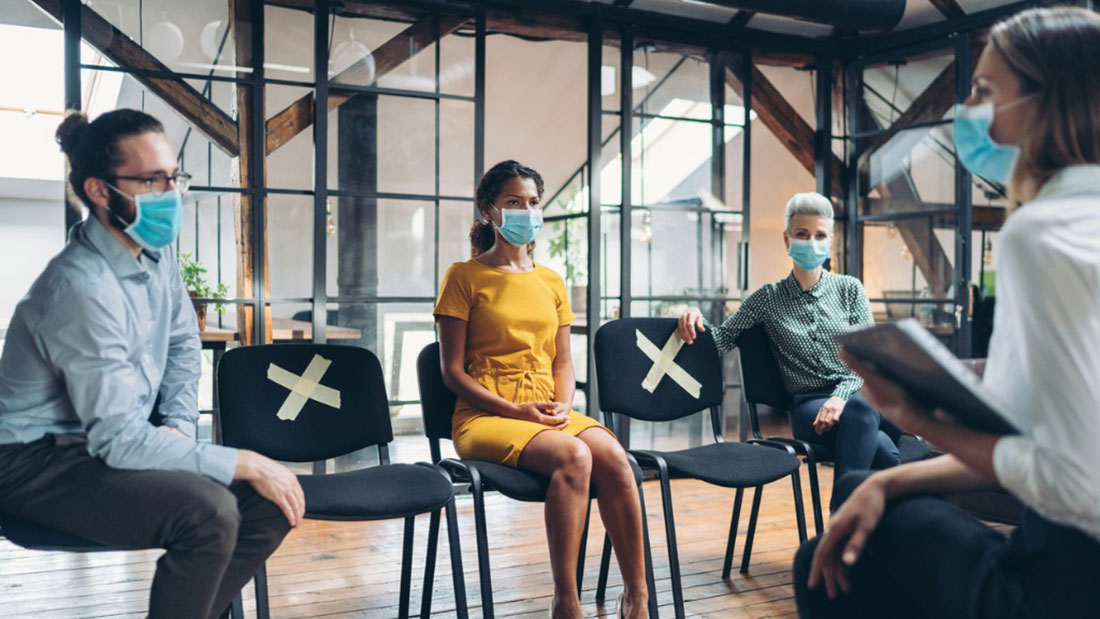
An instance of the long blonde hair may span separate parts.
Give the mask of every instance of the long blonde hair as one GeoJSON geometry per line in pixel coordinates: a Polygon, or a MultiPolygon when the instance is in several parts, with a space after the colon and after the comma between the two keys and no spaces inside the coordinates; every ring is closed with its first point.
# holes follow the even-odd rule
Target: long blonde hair
{"type": "Polygon", "coordinates": [[[1035,192],[1058,171],[1068,166],[1083,164],[1100,164],[1100,15],[1080,8],[1061,7],[1026,10],[995,25],[990,34],[990,42],[1005,59],[1020,81],[1022,94],[1036,94],[1036,113],[1020,144],[1020,155],[1008,187],[1009,202],[1014,206],[1033,197],[1035,192]]]}

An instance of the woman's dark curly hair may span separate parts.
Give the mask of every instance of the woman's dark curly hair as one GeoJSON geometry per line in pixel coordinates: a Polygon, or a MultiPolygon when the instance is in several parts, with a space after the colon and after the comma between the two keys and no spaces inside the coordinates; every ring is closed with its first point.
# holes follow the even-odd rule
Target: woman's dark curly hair
{"type": "MultiPolygon", "coordinates": [[[[472,256],[476,257],[488,250],[495,244],[496,236],[489,211],[499,196],[505,182],[516,177],[534,180],[540,199],[544,191],[544,181],[537,171],[514,160],[506,160],[495,165],[484,174],[478,184],[475,195],[475,203],[483,218],[476,221],[471,228],[469,236],[471,244],[472,256]]],[[[535,245],[533,241],[527,245],[528,252],[533,251],[535,245]]]]}

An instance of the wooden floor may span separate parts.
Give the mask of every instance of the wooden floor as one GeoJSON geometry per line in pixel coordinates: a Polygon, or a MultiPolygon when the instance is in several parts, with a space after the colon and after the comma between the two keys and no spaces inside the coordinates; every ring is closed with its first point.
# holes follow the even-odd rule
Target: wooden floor
{"type": "MultiPolygon", "coordinates": [[[[734,492],[692,481],[673,481],[682,580],[689,617],[795,617],[790,572],[792,558],[798,544],[790,482],[778,482],[765,489],[749,576],[736,573],[724,582],[720,575],[734,492]]],[[[367,523],[307,522],[291,533],[268,563],[272,615],[277,618],[334,617],[393,618],[397,613],[402,526],[401,520],[367,523]]],[[[0,617],[46,618],[142,617],[158,551],[85,554],[29,552],[0,540],[0,617]]],[[[500,617],[545,617],[552,589],[543,525],[542,505],[520,503],[492,494],[486,500],[496,613],[500,617]]],[[[673,616],[667,553],[658,485],[647,481],[645,488],[661,618],[673,616]]],[[[594,594],[603,529],[594,512],[589,539],[582,598],[586,616],[612,616],[620,584],[616,566],[612,568],[607,605],[596,605],[594,594]]],[[[481,616],[472,501],[467,494],[458,498],[458,514],[467,593],[472,618],[481,616]]],[[[442,534],[432,617],[455,617],[446,536],[442,534]]],[[[419,610],[427,517],[418,518],[412,613],[419,610]]],[[[747,492],[735,562],[740,562],[751,492],[747,492]]],[[[830,496],[832,468],[821,467],[822,495],[830,496]]],[[[803,474],[808,526],[812,534],[808,484],[803,474]]],[[[251,587],[245,591],[246,612],[251,616],[254,606],[251,587]]]]}

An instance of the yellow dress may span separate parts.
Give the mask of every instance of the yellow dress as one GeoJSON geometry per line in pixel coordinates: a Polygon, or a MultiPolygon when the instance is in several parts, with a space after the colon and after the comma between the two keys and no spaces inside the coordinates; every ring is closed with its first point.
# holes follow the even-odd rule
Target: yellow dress
{"type": "MultiPolygon", "coordinates": [[[[464,364],[466,372],[489,391],[513,403],[552,401],[556,389],[551,365],[556,355],[555,338],[559,328],[574,321],[562,278],[552,269],[539,265],[527,272],[506,272],[472,259],[451,265],[443,279],[434,315],[458,318],[467,322],[467,338],[464,364]]],[[[516,466],[524,448],[533,437],[544,431],[561,431],[574,436],[592,427],[607,429],[590,417],[571,410],[570,423],[560,430],[535,422],[508,418],[475,408],[459,397],[452,421],[452,438],[458,456],[516,466]]]]}

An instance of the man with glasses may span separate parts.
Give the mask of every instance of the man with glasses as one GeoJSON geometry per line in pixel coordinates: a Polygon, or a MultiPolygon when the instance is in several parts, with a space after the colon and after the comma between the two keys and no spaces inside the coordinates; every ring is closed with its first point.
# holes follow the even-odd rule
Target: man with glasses
{"type": "Polygon", "coordinates": [[[90,210],[87,219],[71,228],[69,244],[50,263],[15,309],[0,358],[0,512],[111,546],[126,548],[164,548],[153,581],[148,612],[151,617],[203,618],[219,615],[304,514],[304,497],[295,475],[282,465],[256,453],[197,442],[197,385],[202,367],[196,317],[170,247],[182,225],[182,196],[190,177],[178,169],[176,155],[157,119],[136,110],[115,110],[89,123],[84,114],[71,113],[58,129],[57,137],[70,162],[70,188],[90,210]],[[149,420],[159,397],[157,426],[149,420]]]}

